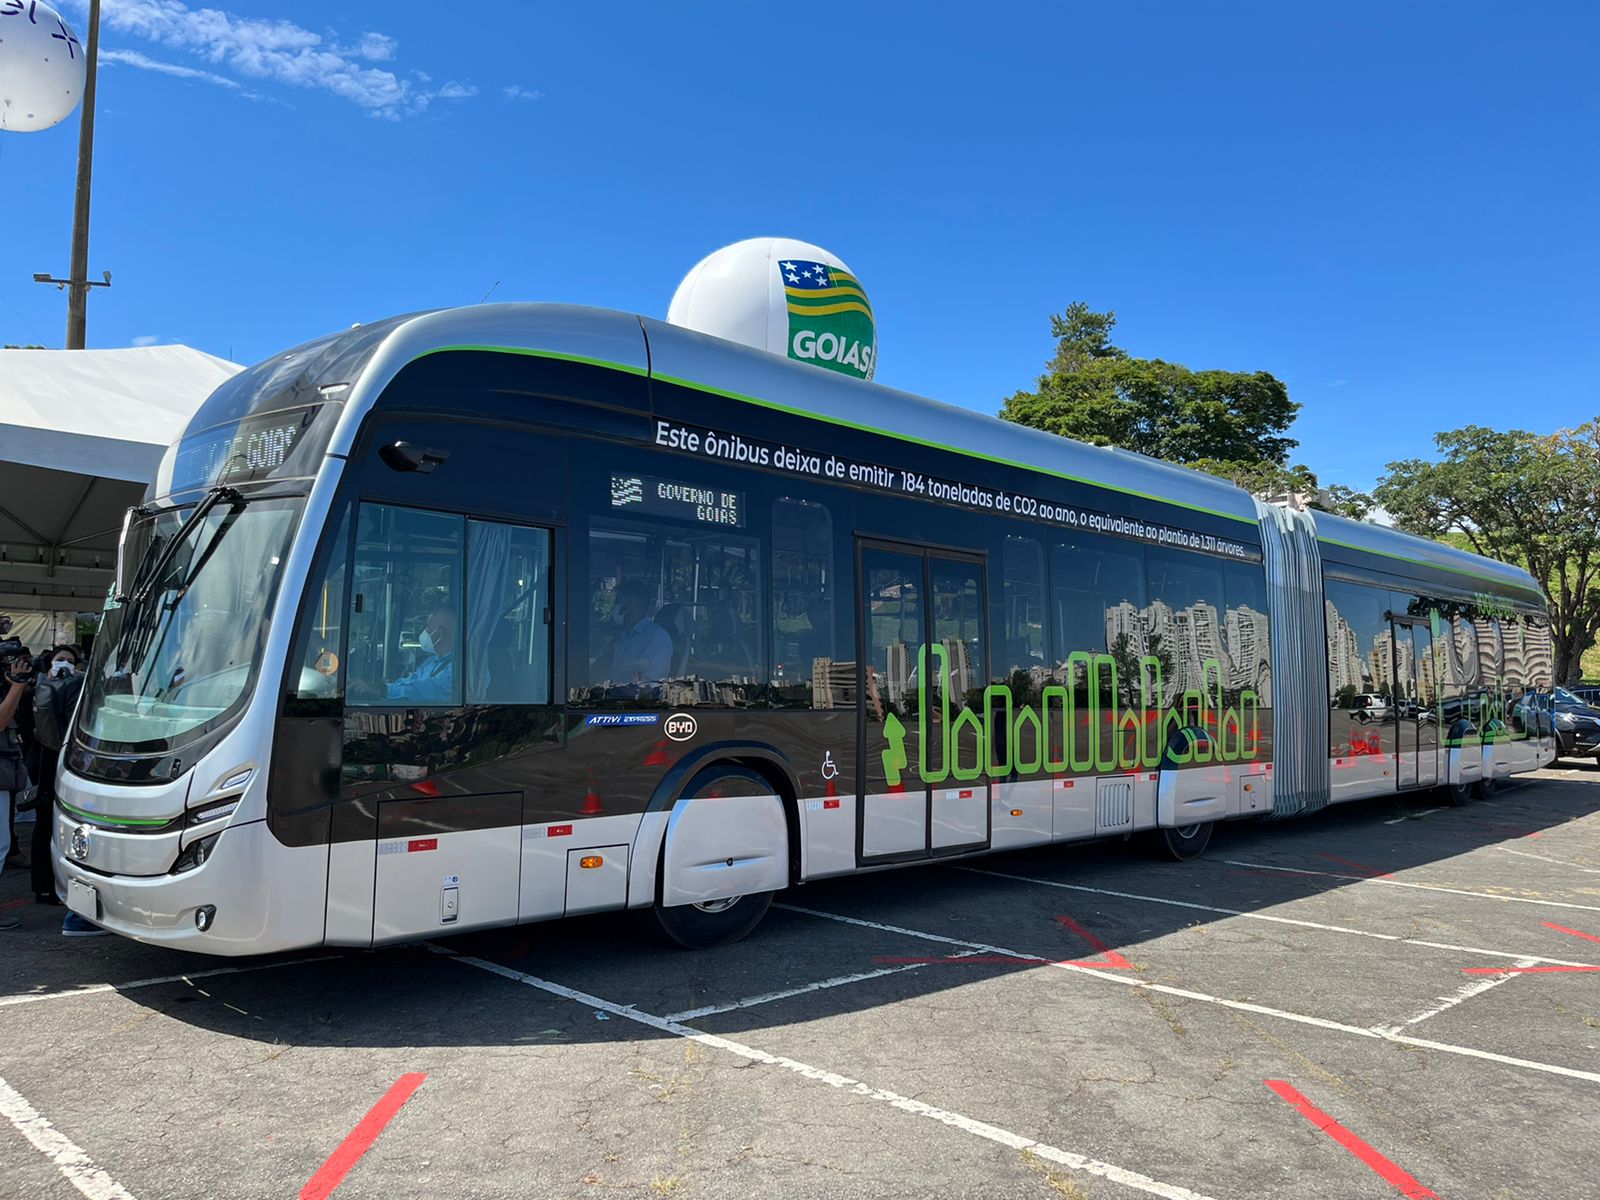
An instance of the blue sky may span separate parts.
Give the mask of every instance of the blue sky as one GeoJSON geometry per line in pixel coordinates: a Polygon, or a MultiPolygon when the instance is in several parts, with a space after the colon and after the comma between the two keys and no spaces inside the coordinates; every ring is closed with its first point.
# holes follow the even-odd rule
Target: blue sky
{"type": "MultiPolygon", "coordinates": [[[[211,8],[172,0],[105,0],[90,270],[116,279],[90,299],[90,346],[178,340],[246,363],[328,330],[406,310],[497,298],[575,301],[662,315],[678,279],[707,251],[744,237],[780,233],[828,246],[864,281],[880,321],[880,382],[991,412],[1014,389],[1030,386],[1052,351],[1047,316],[1075,299],[1118,312],[1120,345],[1201,368],[1271,370],[1302,404],[1296,453],[1327,481],[1369,487],[1391,458],[1429,454],[1434,432],[1472,422],[1547,431],[1600,413],[1600,252],[1597,248],[1600,8],[1592,4],[806,4],[343,3],[320,6],[226,0],[211,8]]],[[[61,344],[65,297],[30,278],[68,268],[76,119],[41,134],[0,134],[0,340],[61,344]]],[[[62,6],[82,34],[86,0],[62,6]]]]}

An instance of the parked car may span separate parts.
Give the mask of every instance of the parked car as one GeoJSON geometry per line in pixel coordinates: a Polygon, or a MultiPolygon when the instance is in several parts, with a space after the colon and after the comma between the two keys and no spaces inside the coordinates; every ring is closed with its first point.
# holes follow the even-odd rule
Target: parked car
{"type": "Polygon", "coordinates": [[[1590,705],[1600,707],[1600,685],[1590,684],[1570,685],[1566,690],[1583,702],[1590,705]]]}
{"type": "Polygon", "coordinates": [[[1556,687],[1552,707],[1554,729],[1559,756],[1594,756],[1600,762],[1600,708],[1586,701],[1573,689],[1556,687]]]}
{"type": "Polygon", "coordinates": [[[1374,694],[1357,694],[1350,700],[1350,708],[1356,720],[1364,722],[1374,722],[1387,720],[1391,716],[1388,700],[1385,696],[1374,694]]]}

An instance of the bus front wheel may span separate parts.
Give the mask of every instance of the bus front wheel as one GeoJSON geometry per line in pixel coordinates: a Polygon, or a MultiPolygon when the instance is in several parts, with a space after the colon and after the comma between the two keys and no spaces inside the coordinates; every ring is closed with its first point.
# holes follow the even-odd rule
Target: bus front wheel
{"type": "Polygon", "coordinates": [[[751,932],[765,915],[772,902],[773,892],[682,905],[666,906],[657,904],[652,911],[656,925],[672,941],[688,949],[707,949],[736,942],[751,932]]]}
{"type": "Polygon", "coordinates": [[[1198,857],[1207,849],[1216,822],[1202,822],[1179,828],[1161,828],[1151,831],[1151,846],[1159,855],[1175,861],[1188,861],[1198,857]]]}

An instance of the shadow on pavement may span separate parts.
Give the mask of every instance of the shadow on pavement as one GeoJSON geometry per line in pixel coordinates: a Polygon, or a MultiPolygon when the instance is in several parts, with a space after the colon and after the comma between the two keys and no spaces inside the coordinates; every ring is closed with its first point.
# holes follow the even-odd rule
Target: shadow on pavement
{"type": "MultiPolygon", "coordinates": [[[[26,905],[27,872],[8,869],[0,879],[0,902],[25,915],[24,929],[0,934],[0,993],[13,995],[181,976],[175,980],[117,990],[146,1009],[192,1026],[265,1043],[339,1047],[426,1045],[497,1046],[608,1042],[654,1036],[638,1025],[452,960],[472,956],[653,1014],[666,1015],[962,951],[892,931],[823,920],[778,906],[744,943],[695,954],[664,945],[642,913],[612,914],[511,928],[374,951],[324,950],[253,960],[207,959],[109,937],[67,941],[58,934],[61,910],[26,905]]],[[[1560,827],[1600,810],[1600,766],[1588,763],[1548,771],[1464,808],[1439,810],[1442,800],[1428,794],[1345,805],[1296,821],[1237,824],[1220,828],[1205,857],[1194,863],[1158,862],[1137,840],[1009,852],[967,861],[986,871],[1254,912],[1353,886],[1359,877],[1428,868],[1489,846],[1515,842],[1537,856],[1560,827]],[[1283,873],[1230,866],[1227,859],[1327,873],[1283,873]]],[[[1055,959],[1083,961],[1218,918],[1204,911],[1157,904],[1139,905],[1136,936],[1118,937],[1115,920],[1086,940],[1051,914],[1091,911],[1092,898],[940,864],[809,884],[779,896],[780,903],[1055,959]]],[[[894,972],[894,986],[853,984],[825,992],[828,1013],[859,1011],[1033,966],[986,957],[978,963],[894,972]]],[[[795,1019],[781,1004],[738,1010],[719,1021],[718,1030],[754,1029],[795,1019]]],[[[68,998],[15,1006],[6,1019],[74,1019],[69,1006],[93,1002],[68,998]]],[[[1474,865],[1477,890],[1496,885],[1495,866],[1474,865]]],[[[1577,865],[1585,852],[1566,847],[1556,858],[1577,865]]],[[[1458,887],[1465,868],[1449,872],[1458,887]]]]}

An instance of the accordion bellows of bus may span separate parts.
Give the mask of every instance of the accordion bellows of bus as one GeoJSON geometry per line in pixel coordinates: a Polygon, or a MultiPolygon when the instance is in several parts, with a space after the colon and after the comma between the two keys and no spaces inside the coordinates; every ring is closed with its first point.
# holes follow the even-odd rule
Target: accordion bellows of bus
{"type": "Polygon", "coordinates": [[[121,935],[207,953],[254,954],[320,944],[364,946],[611,909],[646,908],[676,942],[705,947],[748,934],[779,890],[823,877],[1035,845],[1139,834],[1160,855],[1200,855],[1219,821],[1295,816],[1338,803],[1433,788],[1457,804],[1554,759],[1549,626],[1538,584],[1524,571],[1385,528],[1263,504],[1222,480],[1121,451],[1088,446],[629,314],[556,305],[501,304],[401,316],[303,345],[230,378],[199,410],[124,526],[115,585],[64,757],[55,812],[58,886],[75,911],[121,935]]]}

